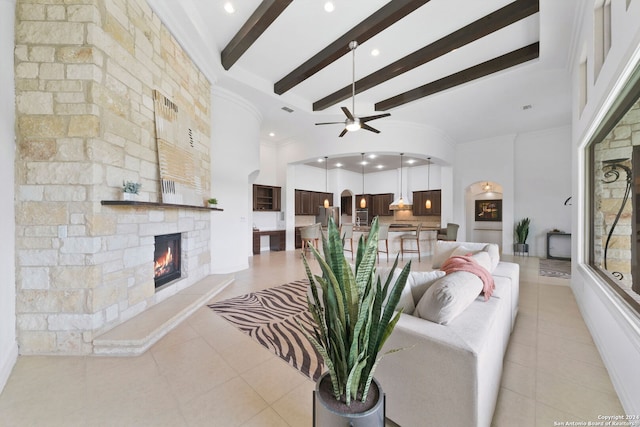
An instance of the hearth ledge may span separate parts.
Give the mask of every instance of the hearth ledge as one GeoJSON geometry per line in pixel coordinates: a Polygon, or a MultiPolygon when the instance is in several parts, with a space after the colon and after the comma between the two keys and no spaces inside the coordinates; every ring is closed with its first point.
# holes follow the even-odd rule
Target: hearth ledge
{"type": "Polygon", "coordinates": [[[211,275],[157,304],[145,311],[97,337],[93,341],[93,354],[108,356],[139,356],[195,312],[212,298],[234,281],[234,275],[211,275]]]}

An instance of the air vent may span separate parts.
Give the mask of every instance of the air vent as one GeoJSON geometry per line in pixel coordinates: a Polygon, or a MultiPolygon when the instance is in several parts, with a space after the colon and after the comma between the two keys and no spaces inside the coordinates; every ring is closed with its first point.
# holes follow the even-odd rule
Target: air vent
{"type": "Polygon", "coordinates": [[[294,110],[288,107],[284,106],[283,108],[282,106],[282,110],[283,110],[289,113],[292,113],[294,110]]]}

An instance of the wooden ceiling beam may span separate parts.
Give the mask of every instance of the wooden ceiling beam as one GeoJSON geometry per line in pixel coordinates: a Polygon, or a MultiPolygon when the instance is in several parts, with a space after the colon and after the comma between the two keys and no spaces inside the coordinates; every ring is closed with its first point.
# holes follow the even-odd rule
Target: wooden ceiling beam
{"type": "Polygon", "coordinates": [[[539,41],[530,45],[477,65],[440,79],[403,93],[379,102],[375,103],[375,111],[385,111],[439,92],[506,69],[539,57],[539,41]]]}
{"type": "Polygon", "coordinates": [[[287,7],[291,4],[293,0],[263,0],[246,22],[221,52],[221,62],[224,69],[229,70],[235,63],[264,32],[287,7]]]}
{"type": "MultiPolygon", "coordinates": [[[[420,66],[452,51],[534,14],[539,11],[539,0],[517,0],[434,42],[404,57],[357,81],[354,88],[356,94],[372,88],[397,76],[420,66]]],[[[313,111],[320,111],[347,99],[352,96],[352,86],[349,85],[313,103],[313,111]]]]}
{"type": "Polygon", "coordinates": [[[354,40],[361,44],[389,27],[412,12],[428,2],[430,0],[395,0],[391,1],[347,32],[294,70],[274,84],[274,92],[279,95],[283,94],[349,52],[349,42],[354,40]]]}

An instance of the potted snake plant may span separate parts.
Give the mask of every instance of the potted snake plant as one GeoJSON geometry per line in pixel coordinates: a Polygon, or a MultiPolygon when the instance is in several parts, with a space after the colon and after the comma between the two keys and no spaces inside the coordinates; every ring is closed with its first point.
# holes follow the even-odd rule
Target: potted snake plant
{"type": "Polygon", "coordinates": [[[529,247],[526,241],[528,237],[529,232],[530,218],[524,218],[518,222],[515,227],[516,241],[514,245],[514,252],[522,254],[529,252],[529,247]]]}
{"type": "Polygon", "coordinates": [[[344,256],[344,245],[335,222],[330,217],[327,234],[322,236],[324,257],[314,247],[310,248],[319,265],[322,275],[313,274],[303,253],[303,260],[310,285],[308,296],[309,309],[314,321],[314,329],[310,332],[300,325],[308,339],[322,357],[326,370],[317,381],[314,396],[314,426],[384,426],[384,396],[381,386],[374,378],[374,372],[381,358],[379,354],[400,316],[401,311],[395,311],[410,271],[410,262],[404,266],[395,283],[391,283],[398,261],[397,256],[391,271],[383,284],[381,278],[376,276],[376,259],[378,244],[378,220],[374,218],[367,241],[361,236],[358,246],[354,271],[344,256]]]}

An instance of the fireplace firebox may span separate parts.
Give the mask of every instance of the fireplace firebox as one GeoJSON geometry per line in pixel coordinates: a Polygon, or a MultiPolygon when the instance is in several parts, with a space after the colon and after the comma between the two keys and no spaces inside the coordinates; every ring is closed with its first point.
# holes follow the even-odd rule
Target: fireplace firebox
{"type": "Polygon", "coordinates": [[[155,239],[154,264],[154,273],[155,289],[165,284],[181,277],[181,233],[156,236],[155,239]]]}

